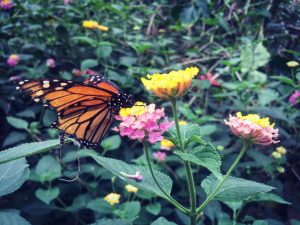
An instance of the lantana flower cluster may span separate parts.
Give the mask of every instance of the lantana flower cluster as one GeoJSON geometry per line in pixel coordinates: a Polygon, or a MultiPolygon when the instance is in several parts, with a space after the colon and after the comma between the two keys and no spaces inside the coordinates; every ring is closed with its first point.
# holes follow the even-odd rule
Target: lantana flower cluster
{"type": "Polygon", "coordinates": [[[11,10],[9,9],[13,8],[14,4],[12,0],[0,0],[0,8],[2,8],[4,10],[11,10]]]}
{"type": "Polygon", "coordinates": [[[279,142],[277,139],[279,135],[278,133],[278,129],[274,129],[275,124],[271,124],[268,117],[264,118],[260,118],[260,116],[256,114],[249,114],[244,116],[239,112],[234,116],[230,116],[228,121],[225,120],[225,124],[229,126],[233,134],[240,137],[245,140],[249,142],[259,144],[264,146],[279,142]]]}
{"type": "Polygon", "coordinates": [[[121,136],[126,136],[133,140],[137,140],[141,142],[148,141],[152,144],[163,140],[163,135],[174,123],[169,121],[164,112],[164,108],[158,109],[155,108],[155,104],[146,105],[145,103],[141,102],[137,102],[133,107],[129,108],[122,108],[119,113],[120,114],[115,117],[117,121],[121,121],[119,125],[113,129],[118,132],[119,132],[121,136]]]}
{"type": "Polygon", "coordinates": [[[11,67],[14,67],[18,64],[20,59],[19,55],[16,54],[12,54],[12,56],[11,54],[7,60],[7,64],[11,67]]]}
{"type": "Polygon", "coordinates": [[[176,98],[182,96],[186,90],[190,87],[192,79],[198,74],[199,70],[197,67],[191,67],[184,70],[172,71],[168,73],[164,73],[160,74],[160,73],[149,75],[147,75],[147,80],[146,78],[142,78],[141,80],[144,85],[146,89],[152,92],[158,97],[164,99],[176,98]]]}
{"type": "Polygon", "coordinates": [[[93,29],[99,29],[97,30],[103,31],[105,32],[109,30],[109,28],[105,26],[100,24],[96,21],[92,20],[85,20],[84,22],[83,20],[82,26],[86,28],[93,29]]]}

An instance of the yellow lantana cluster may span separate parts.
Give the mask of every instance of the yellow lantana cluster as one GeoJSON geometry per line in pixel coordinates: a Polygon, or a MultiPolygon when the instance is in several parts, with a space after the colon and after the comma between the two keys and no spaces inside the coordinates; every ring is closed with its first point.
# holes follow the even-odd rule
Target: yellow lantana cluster
{"type": "Polygon", "coordinates": [[[103,31],[107,31],[110,29],[107,27],[102,25],[95,21],[91,20],[85,20],[84,22],[83,20],[82,26],[86,28],[93,29],[97,29],[103,31]]]}
{"type": "Polygon", "coordinates": [[[121,108],[120,113],[119,111],[119,115],[123,117],[131,115],[132,116],[141,115],[145,113],[147,109],[146,108],[146,104],[142,102],[136,102],[135,105],[130,108],[121,108]]]}
{"type": "Polygon", "coordinates": [[[168,99],[178,97],[183,95],[186,90],[190,87],[192,79],[193,78],[198,74],[199,70],[197,67],[191,67],[184,70],[172,71],[168,73],[157,74],[147,75],[147,80],[146,78],[142,78],[141,80],[144,85],[146,89],[152,92],[158,97],[164,99],[168,99]]]}
{"type": "Polygon", "coordinates": [[[138,188],[132,185],[129,184],[125,186],[126,191],[130,193],[136,193],[138,190],[138,188]]]}
{"type": "Polygon", "coordinates": [[[171,140],[163,139],[160,144],[161,144],[161,149],[165,150],[169,150],[174,147],[174,146],[173,142],[169,141],[171,140]]]}
{"type": "Polygon", "coordinates": [[[111,193],[107,195],[104,197],[104,200],[110,204],[110,205],[114,205],[119,203],[120,201],[120,199],[121,195],[116,193],[111,193]]]}
{"type": "Polygon", "coordinates": [[[294,61],[289,61],[287,64],[288,67],[293,67],[291,68],[296,67],[300,64],[298,62],[294,61]]]}
{"type": "Polygon", "coordinates": [[[239,113],[236,113],[237,118],[244,120],[248,120],[262,127],[262,128],[269,127],[273,128],[275,124],[270,124],[270,121],[268,117],[262,118],[260,118],[260,116],[256,114],[249,114],[244,116],[240,113],[242,112],[237,112],[239,113]]]}
{"type": "Polygon", "coordinates": [[[272,156],[277,159],[281,158],[283,154],[284,155],[285,155],[287,151],[287,150],[282,146],[279,147],[278,146],[274,152],[272,152],[272,156]]]}

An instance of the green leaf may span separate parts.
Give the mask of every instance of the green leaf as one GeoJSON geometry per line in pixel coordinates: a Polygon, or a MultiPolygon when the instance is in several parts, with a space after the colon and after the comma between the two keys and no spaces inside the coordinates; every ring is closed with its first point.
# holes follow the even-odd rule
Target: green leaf
{"type": "Polygon", "coordinates": [[[283,76],[270,76],[270,78],[272,78],[276,80],[281,81],[283,83],[289,84],[290,85],[294,85],[294,84],[293,80],[287,77],[283,76]]]}
{"type": "Polygon", "coordinates": [[[176,223],[168,221],[168,220],[163,217],[159,217],[159,218],[150,224],[151,225],[177,225],[176,223]]]}
{"type": "Polygon", "coordinates": [[[26,140],[27,136],[28,135],[24,132],[12,131],[12,132],[8,134],[8,135],[5,139],[3,144],[3,148],[4,147],[15,144],[24,140],[26,140]]]}
{"type": "Polygon", "coordinates": [[[137,216],[138,216],[139,212],[140,212],[141,208],[140,202],[136,201],[130,201],[132,202],[127,202],[122,204],[118,209],[114,211],[115,214],[122,218],[133,218],[137,216]]]}
{"type": "Polygon", "coordinates": [[[96,47],[97,45],[97,41],[93,39],[86,36],[76,36],[78,37],[73,37],[72,40],[77,41],[79,42],[88,44],[92,46],[92,47],[96,47]]]}
{"type": "Polygon", "coordinates": [[[223,203],[224,203],[234,211],[238,210],[239,209],[243,206],[243,201],[223,201],[223,203]]]}
{"type": "Polygon", "coordinates": [[[47,155],[41,158],[36,166],[32,176],[34,180],[41,181],[39,182],[51,181],[61,176],[61,167],[59,162],[50,155],[47,155]]]}
{"type": "Polygon", "coordinates": [[[37,189],[35,193],[36,197],[48,205],[49,205],[49,204],[53,199],[57,198],[60,192],[59,188],[55,187],[51,188],[47,190],[41,189],[42,188],[37,189]]]}
{"type": "Polygon", "coordinates": [[[270,202],[275,202],[277,203],[290,205],[291,203],[284,200],[284,199],[277,195],[272,193],[262,193],[258,194],[249,199],[247,202],[265,201],[270,202]]]}
{"type": "MultiPolygon", "coordinates": [[[[246,200],[250,198],[259,193],[268,192],[275,188],[273,188],[273,187],[256,182],[239,178],[231,177],[230,175],[224,183],[222,187],[219,189],[214,197],[214,199],[224,201],[237,201],[246,200]]],[[[207,195],[210,195],[212,192],[220,182],[220,179],[217,179],[214,175],[210,175],[202,181],[201,185],[207,195]]]]}
{"type": "Polygon", "coordinates": [[[30,225],[30,223],[22,217],[14,210],[7,210],[5,211],[1,211],[0,214],[0,224],[3,225],[30,225]]]}
{"type": "Polygon", "coordinates": [[[121,139],[119,135],[113,135],[107,138],[102,141],[101,146],[102,148],[103,146],[104,150],[115,150],[119,148],[121,144],[121,139]]]}
{"type": "Polygon", "coordinates": [[[20,129],[27,129],[29,124],[28,123],[28,122],[22,119],[14,117],[8,116],[7,118],[7,122],[12,126],[15,128],[20,129]]]}
{"type": "Polygon", "coordinates": [[[102,199],[104,198],[97,198],[92,200],[87,203],[86,208],[90,209],[96,212],[103,213],[108,213],[108,214],[113,212],[113,210],[112,206],[107,203],[107,202],[102,199]]]}
{"type": "Polygon", "coordinates": [[[98,220],[94,223],[89,225],[132,225],[133,220],[131,219],[100,219],[102,220],[98,220]]]}
{"type": "Polygon", "coordinates": [[[201,133],[203,136],[207,136],[215,132],[217,129],[216,125],[212,124],[206,124],[208,125],[204,125],[200,127],[201,133]]]}
{"type": "MultiPolygon", "coordinates": [[[[154,193],[159,196],[164,197],[164,195],[157,186],[152,177],[148,168],[148,167],[143,166],[131,165],[119,160],[103,157],[92,151],[87,150],[79,152],[81,156],[91,156],[94,160],[105,168],[111,171],[111,172],[127,182],[141,189],[154,193]],[[128,178],[121,173],[123,173],[132,175],[136,173],[138,170],[143,177],[142,181],[138,181],[128,178]]],[[[160,184],[165,191],[169,194],[171,193],[172,185],[172,180],[166,175],[159,171],[154,170],[154,172],[157,179],[160,184]]]]}
{"type": "Polygon", "coordinates": [[[3,163],[5,164],[0,164],[0,172],[1,170],[0,179],[0,197],[11,193],[15,191],[20,188],[22,184],[26,181],[29,175],[29,170],[28,165],[25,158],[22,158],[11,162],[3,163]]]}
{"type": "Polygon", "coordinates": [[[268,221],[264,220],[258,220],[254,221],[252,225],[269,225],[268,221]]]}
{"type": "Polygon", "coordinates": [[[258,93],[258,97],[260,105],[263,105],[264,106],[271,103],[273,101],[274,101],[278,100],[279,94],[275,90],[271,89],[261,89],[258,93]]]}
{"type": "Polygon", "coordinates": [[[112,47],[109,45],[103,45],[99,46],[96,50],[96,55],[101,58],[109,58],[112,52],[112,47]]]}
{"type": "Polygon", "coordinates": [[[82,71],[88,69],[98,66],[98,64],[97,60],[91,59],[87,59],[81,62],[81,67],[80,67],[82,71]]]}
{"type": "Polygon", "coordinates": [[[39,153],[47,151],[58,146],[59,146],[59,140],[51,140],[47,141],[41,142],[36,142],[19,145],[19,146],[7,149],[0,152],[0,164],[3,163],[13,160],[28,156],[39,153]]]}
{"type": "Polygon", "coordinates": [[[183,160],[191,162],[204,167],[206,168],[216,176],[219,177],[223,176],[222,175],[220,170],[221,164],[221,159],[218,152],[213,146],[212,144],[208,144],[205,146],[200,146],[193,149],[190,153],[178,151],[178,150],[174,151],[174,154],[180,156],[183,160]]]}
{"type": "Polygon", "coordinates": [[[161,209],[161,204],[158,202],[154,203],[152,203],[147,205],[145,209],[146,209],[146,211],[156,216],[160,213],[161,209]]]}
{"type": "MultiPolygon", "coordinates": [[[[180,132],[182,140],[185,146],[186,146],[193,141],[197,140],[201,143],[205,143],[204,140],[201,139],[201,129],[199,125],[195,124],[186,124],[184,125],[180,125],[180,132]]],[[[177,140],[177,135],[175,126],[172,126],[169,130],[168,132],[170,135],[172,139],[177,140]]]]}

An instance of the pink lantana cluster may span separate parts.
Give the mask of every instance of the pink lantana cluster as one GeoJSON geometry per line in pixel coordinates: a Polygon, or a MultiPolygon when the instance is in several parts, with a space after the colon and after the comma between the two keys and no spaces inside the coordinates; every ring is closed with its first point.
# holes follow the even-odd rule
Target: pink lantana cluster
{"type": "Polygon", "coordinates": [[[7,64],[11,67],[15,67],[18,63],[20,59],[19,55],[15,54],[12,54],[12,56],[11,54],[7,60],[7,64]]]}
{"type": "Polygon", "coordinates": [[[56,67],[56,63],[54,59],[52,58],[48,58],[46,61],[46,66],[50,68],[55,68],[56,67]]]}
{"type": "Polygon", "coordinates": [[[256,114],[249,114],[244,116],[239,112],[234,116],[230,116],[227,122],[225,119],[225,124],[229,126],[233,134],[249,142],[259,144],[264,146],[272,144],[278,143],[278,135],[279,137],[278,129],[274,129],[274,124],[270,124],[269,118],[261,118],[256,114]]]}
{"type": "Polygon", "coordinates": [[[168,118],[166,117],[164,112],[164,108],[160,109],[155,109],[155,104],[146,105],[146,104],[141,102],[137,102],[133,107],[129,108],[121,108],[119,115],[115,116],[116,120],[121,121],[119,125],[112,130],[114,130],[120,133],[121,136],[127,136],[128,138],[142,142],[146,140],[153,144],[160,141],[164,139],[163,134],[172,126],[174,122],[169,122],[168,118]]]}
{"type": "Polygon", "coordinates": [[[157,162],[161,162],[165,161],[167,156],[166,152],[158,151],[153,153],[153,157],[155,158],[157,162]]]}
{"type": "Polygon", "coordinates": [[[2,8],[4,10],[11,10],[9,9],[13,8],[14,4],[12,0],[0,0],[0,8],[2,8]]]}
{"type": "Polygon", "coordinates": [[[296,91],[290,96],[289,100],[290,104],[294,106],[298,104],[300,101],[300,91],[296,91]]]}

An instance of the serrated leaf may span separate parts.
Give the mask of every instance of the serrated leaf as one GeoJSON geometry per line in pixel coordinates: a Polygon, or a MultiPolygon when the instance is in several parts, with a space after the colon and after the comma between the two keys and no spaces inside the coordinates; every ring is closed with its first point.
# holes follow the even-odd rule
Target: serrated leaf
{"type": "Polygon", "coordinates": [[[103,213],[112,213],[113,211],[113,210],[112,206],[107,203],[103,198],[96,198],[98,199],[93,199],[87,203],[86,208],[90,209],[96,212],[103,213]]]}
{"type": "Polygon", "coordinates": [[[100,45],[96,50],[96,55],[101,58],[106,58],[110,57],[111,54],[113,49],[112,48],[110,45],[100,45]]]}
{"type": "Polygon", "coordinates": [[[190,153],[178,151],[174,151],[174,154],[180,156],[183,160],[191,162],[204,167],[206,168],[216,176],[219,177],[223,176],[222,175],[220,170],[221,164],[221,159],[217,150],[210,144],[205,145],[207,146],[201,146],[194,148],[190,153]]]}
{"type": "MultiPolygon", "coordinates": [[[[180,132],[182,140],[185,146],[186,146],[190,143],[192,138],[196,137],[201,138],[201,129],[199,125],[195,124],[186,124],[184,125],[180,125],[180,132]]],[[[172,126],[169,130],[168,132],[170,135],[172,139],[177,140],[176,126],[172,126]]]]}
{"type": "Polygon", "coordinates": [[[47,190],[41,189],[42,188],[37,189],[35,193],[36,197],[48,205],[49,205],[49,204],[53,199],[57,198],[60,192],[59,188],[55,187],[51,188],[47,190]]]}
{"type": "Polygon", "coordinates": [[[98,64],[97,60],[91,59],[87,59],[81,62],[81,67],[80,67],[82,71],[98,66],[98,64]]]}
{"type": "Polygon", "coordinates": [[[272,78],[276,80],[281,81],[283,83],[289,84],[290,85],[294,85],[294,81],[291,79],[287,77],[283,76],[270,76],[270,78],[272,78]]]}
{"type": "Polygon", "coordinates": [[[4,211],[1,211],[0,214],[0,224],[3,225],[30,225],[30,223],[18,214],[16,211],[12,210],[8,210],[4,211]]]}
{"type": "Polygon", "coordinates": [[[78,37],[73,37],[72,40],[77,41],[79,42],[88,44],[92,46],[92,47],[96,47],[97,45],[97,41],[93,39],[86,36],[76,36],[78,37]]]}
{"type": "Polygon", "coordinates": [[[121,139],[119,135],[113,135],[107,138],[102,141],[101,146],[102,148],[103,146],[104,150],[109,150],[107,151],[115,150],[119,148],[121,144],[121,139]]]}
{"type": "Polygon", "coordinates": [[[40,159],[34,170],[34,177],[38,179],[38,181],[43,182],[47,181],[51,181],[61,176],[61,166],[59,162],[50,155],[46,155],[40,159]]]}
{"type": "Polygon", "coordinates": [[[286,201],[278,195],[277,195],[273,193],[260,193],[262,194],[258,194],[249,199],[247,202],[265,201],[270,202],[275,202],[277,203],[290,205],[291,203],[286,201]]]}
{"type": "MultiPolygon", "coordinates": [[[[267,185],[252,181],[243,179],[241,178],[237,178],[229,176],[222,186],[217,192],[214,197],[214,199],[224,201],[237,201],[246,200],[250,198],[259,193],[268,192],[275,188],[272,187],[267,185]]],[[[214,175],[210,175],[202,181],[201,185],[207,195],[209,195],[213,192],[216,187],[220,182],[220,179],[217,179],[214,175]]]]}
{"type": "Polygon", "coordinates": [[[5,139],[4,144],[3,142],[3,147],[4,147],[15,144],[16,143],[20,142],[26,139],[27,137],[27,135],[24,131],[24,133],[16,131],[12,131],[5,139]]]}
{"type": "Polygon", "coordinates": [[[146,209],[146,211],[156,216],[160,213],[161,209],[161,204],[158,202],[154,203],[152,203],[147,205],[145,209],[146,209]]]}
{"type": "Polygon", "coordinates": [[[133,218],[137,216],[138,216],[139,212],[140,212],[141,208],[140,202],[136,201],[130,201],[132,202],[127,202],[122,204],[118,209],[114,211],[115,214],[122,218],[133,218]]]}
{"type": "Polygon", "coordinates": [[[264,106],[272,102],[273,101],[278,100],[279,94],[275,90],[271,89],[261,89],[258,93],[258,97],[260,105],[263,105],[264,106]]]}
{"type": "Polygon", "coordinates": [[[155,221],[150,224],[151,225],[177,225],[176,223],[168,221],[167,219],[163,217],[159,217],[159,218],[155,220],[155,221]]]}
{"type": "Polygon", "coordinates": [[[20,129],[27,129],[29,124],[28,123],[28,122],[22,119],[14,117],[8,116],[7,118],[7,122],[12,126],[15,128],[20,129]]]}
{"type": "Polygon", "coordinates": [[[243,206],[243,201],[221,201],[224,203],[234,211],[235,211],[239,209],[243,206]]]}
{"type": "Polygon", "coordinates": [[[59,146],[59,140],[51,140],[47,141],[41,142],[36,142],[19,145],[19,146],[7,149],[0,152],[0,164],[3,163],[13,160],[28,156],[39,153],[47,151],[56,147],[59,146]]]}
{"type": "Polygon", "coordinates": [[[102,220],[98,220],[94,223],[89,225],[132,225],[132,223],[134,219],[100,219],[102,220]]]}
{"type": "MultiPolygon", "coordinates": [[[[156,194],[164,198],[164,195],[157,186],[152,177],[148,167],[143,166],[131,165],[119,160],[103,157],[92,151],[86,150],[79,153],[82,156],[88,156],[92,157],[95,161],[107,169],[111,171],[111,172],[127,182],[139,188],[156,194]],[[123,173],[128,174],[135,174],[138,170],[143,177],[142,181],[136,181],[127,177],[123,175],[123,173]]],[[[155,170],[154,172],[156,178],[164,190],[169,194],[171,193],[172,185],[172,180],[166,175],[159,171],[155,170]]]]}
{"type": "Polygon", "coordinates": [[[0,164],[0,172],[1,170],[0,179],[0,197],[11,193],[15,191],[19,188],[20,188],[22,184],[26,181],[29,175],[29,170],[28,165],[25,158],[21,158],[21,159],[16,160],[2,164],[0,164]]]}

